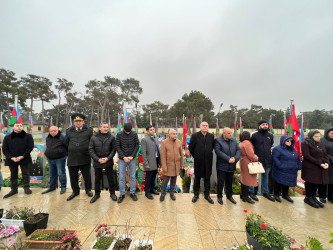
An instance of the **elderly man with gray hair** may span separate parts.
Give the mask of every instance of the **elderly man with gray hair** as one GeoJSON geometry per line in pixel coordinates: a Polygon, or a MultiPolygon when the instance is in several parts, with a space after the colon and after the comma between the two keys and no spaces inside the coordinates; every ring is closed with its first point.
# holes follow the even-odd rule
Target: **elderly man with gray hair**
{"type": "Polygon", "coordinates": [[[50,185],[48,189],[42,192],[42,195],[55,190],[57,181],[59,176],[61,190],[59,194],[64,194],[66,191],[67,178],[66,177],[65,167],[67,152],[67,148],[65,145],[65,139],[61,132],[56,126],[52,126],[49,130],[49,134],[46,139],[46,149],[45,154],[48,160],[50,180],[50,185]]]}

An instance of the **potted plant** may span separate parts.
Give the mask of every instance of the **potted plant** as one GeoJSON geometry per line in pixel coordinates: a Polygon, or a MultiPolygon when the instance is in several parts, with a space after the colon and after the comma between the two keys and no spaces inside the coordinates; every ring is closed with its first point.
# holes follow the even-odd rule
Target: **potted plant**
{"type": "Polygon", "coordinates": [[[96,238],[92,245],[90,249],[103,249],[103,250],[107,249],[111,249],[112,242],[116,239],[114,234],[110,231],[106,224],[101,224],[96,228],[95,232],[98,234],[96,234],[96,238]]]}
{"type": "Polygon", "coordinates": [[[4,224],[0,224],[0,247],[4,246],[4,247],[8,248],[13,245],[16,241],[17,237],[17,235],[20,230],[19,226],[15,225],[12,225],[7,228],[4,224]]]}
{"type": "Polygon", "coordinates": [[[50,249],[57,246],[62,244],[65,236],[70,235],[76,234],[76,230],[54,230],[42,229],[38,229],[29,236],[23,241],[31,248],[42,249],[50,249]]]}
{"type": "Polygon", "coordinates": [[[112,249],[116,250],[120,250],[131,249],[131,247],[133,240],[134,237],[132,235],[126,234],[119,234],[121,235],[116,235],[116,240],[112,243],[111,248],[112,249]]]}
{"type": "MultiPolygon", "coordinates": [[[[285,234],[278,228],[270,225],[267,220],[256,214],[247,214],[246,217],[246,231],[248,243],[254,247],[254,249],[268,250],[272,249],[277,250],[291,249],[292,244],[297,242],[289,236],[285,234]]],[[[247,209],[243,212],[247,213],[247,209]]]]}
{"type": "Polygon", "coordinates": [[[47,226],[49,215],[48,213],[38,213],[28,217],[23,223],[25,232],[26,232],[26,236],[28,236],[33,232],[38,229],[46,229],[47,227],[47,226]]]}
{"type": "Polygon", "coordinates": [[[133,244],[133,245],[132,249],[135,250],[152,250],[153,248],[153,241],[148,239],[149,240],[136,240],[133,244]]]}
{"type": "Polygon", "coordinates": [[[76,234],[69,234],[65,236],[61,239],[61,244],[52,248],[52,250],[77,250],[81,249],[80,240],[79,242],[78,235],[76,234]]]}
{"type": "Polygon", "coordinates": [[[6,216],[3,218],[1,220],[4,225],[8,226],[12,225],[16,225],[20,227],[23,227],[23,221],[29,217],[34,215],[34,210],[35,209],[26,207],[22,208],[17,208],[15,205],[14,207],[8,210],[6,210],[6,216]]]}
{"type": "MultiPolygon", "coordinates": [[[[189,166],[185,168],[185,172],[184,179],[182,179],[182,185],[183,193],[189,193],[190,191],[191,181],[191,177],[192,171],[190,165],[189,166]]],[[[194,171],[194,168],[193,169],[194,171]]]]}

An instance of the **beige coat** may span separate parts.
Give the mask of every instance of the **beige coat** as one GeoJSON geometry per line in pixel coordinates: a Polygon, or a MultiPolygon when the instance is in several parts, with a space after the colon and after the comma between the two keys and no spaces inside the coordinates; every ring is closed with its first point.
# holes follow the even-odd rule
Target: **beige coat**
{"type": "Polygon", "coordinates": [[[175,140],[175,141],[169,138],[162,142],[160,153],[161,153],[161,163],[162,165],[163,175],[170,176],[178,176],[181,168],[183,169],[184,167],[184,159],[182,145],[180,141],[179,140],[175,140]]]}
{"type": "Polygon", "coordinates": [[[241,183],[247,186],[257,186],[257,174],[249,174],[248,165],[250,162],[254,162],[258,161],[258,157],[254,152],[254,148],[252,144],[249,140],[245,140],[239,144],[241,152],[240,164],[241,174],[241,183]]]}

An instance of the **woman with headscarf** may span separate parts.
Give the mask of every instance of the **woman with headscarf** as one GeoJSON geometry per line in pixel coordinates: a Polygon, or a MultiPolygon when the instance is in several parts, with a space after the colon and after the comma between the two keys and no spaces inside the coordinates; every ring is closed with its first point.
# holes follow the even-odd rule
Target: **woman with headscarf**
{"type": "Polygon", "coordinates": [[[304,200],[304,202],[315,208],[319,207],[323,208],[324,204],[317,200],[316,195],[317,191],[320,186],[324,184],[328,184],[328,164],[329,160],[324,144],[320,140],[321,135],[317,129],[313,131],[309,132],[308,136],[305,140],[301,145],[302,152],[303,156],[303,160],[302,165],[303,165],[301,178],[305,181],[305,185],[306,197],[304,200]]]}
{"type": "Polygon", "coordinates": [[[241,199],[245,202],[247,202],[251,204],[254,204],[254,200],[253,202],[251,198],[249,198],[249,186],[254,187],[258,186],[257,185],[257,174],[251,174],[249,173],[248,164],[251,162],[256,162],[258,161],[258,157],[254,152],[254,148],[251,142],[251,135],[249,132],[245,131],[240,135],[240,142],[239,146],[241,151],[240,166],[241,174],[240,172],[241,182],[241,199]]]}
{"type": "Polygon", "coordinates": [[[282,188],[282,198],[290,202],[294,201],[288,196],[289,187],[295,187],[297,183],[297,176],[298,170],[302,169],[302,165],[299,158],[298,154],[294,147],[295,142],[292,137],[288,136],[282,136],[280,139],[280,145],[274,148],[272,154],[273,159],[272,170],[272,177],[274,181],[274,197],[276,201],[281,202],[280,193],[282,188]]]}
{"type": "Polygon", "coordinates": [[[333,202],[333,127],[332,127],[325,130],[324,138],[321,139],[321,141],[325,146],[329,159],[329,163],[328,174],[329,180],[328,189],[326,185],[324,185],[320,188],[318,192],[319,192],[320,201],[324,202],[325,203],[326,202],[325,197],[326,199],[326,190],[327,192],[327,198],[332,204],[333,202]]]}

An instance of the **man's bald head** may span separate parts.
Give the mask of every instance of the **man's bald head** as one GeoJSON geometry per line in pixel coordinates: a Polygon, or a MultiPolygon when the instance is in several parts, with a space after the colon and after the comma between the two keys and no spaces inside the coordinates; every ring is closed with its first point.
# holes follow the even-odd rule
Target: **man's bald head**
{"type": "Polygon", "coordinates": [[[177,131],[174,129],[170,129],[169,132],[169,138],[173,139],[174,140],[178,139],[177,138],[177,131]]]}
{"type": "Polygon", "coordinates": [[[223,129],[223,136],[225,140],[230,140],[232,137],[233,132],[232,131],[230,128],[226,127],[223,129]]]}

